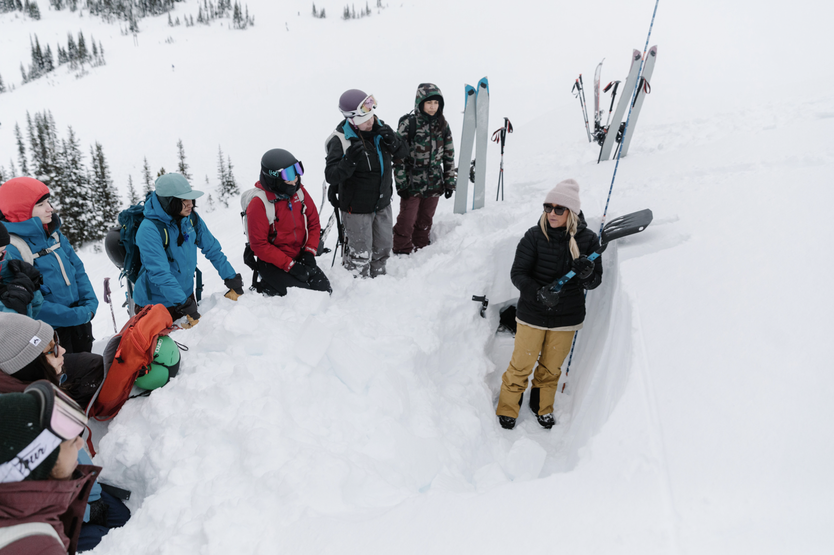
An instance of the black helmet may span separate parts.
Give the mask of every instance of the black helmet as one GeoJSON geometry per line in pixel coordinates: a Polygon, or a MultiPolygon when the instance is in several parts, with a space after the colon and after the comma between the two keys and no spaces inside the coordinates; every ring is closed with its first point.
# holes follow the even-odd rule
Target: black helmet
{"type": "Polygon", "coordinates": [[[290,152],[283,149],[273,149],[266,152],[263,156],[261,162],[260,183],[268,190],[277,194],[282,195],[291,196],[297,191],[300,186],[300,180],[294,185],[286,183],[286,181],[292,181],[293,178],[285,179],[287,172],[294,176],[299,176],[303,174],[303,166],[290,152]],[[284,175],[282,175],[282,170],[286,170],[284,175]]]}
{"type": "Polygon", "coordinates": [[[120,234],[121,226],[115,226],[110,228],[105,236],[104,243],[106,253],[111,261],[120,269],[124,269],[124,263],[126,255],[126,250],[124,246],[121,242],[120,234]]]}

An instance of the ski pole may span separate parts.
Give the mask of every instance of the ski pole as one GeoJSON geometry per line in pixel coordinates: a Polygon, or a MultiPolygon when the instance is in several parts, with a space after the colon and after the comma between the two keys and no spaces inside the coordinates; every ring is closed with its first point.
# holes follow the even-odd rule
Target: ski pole
{"type": "Polygon", "coordinates": [[[610,123],[610,119],[618,88],[621,81],[617,80],[609,83],[603,90],[604,93],[606,93],[613,87],[611,102],[609,109],[605,127],[607,129],[610,123]]]}
{"type": "Polygon", "coordinates": [[[342,254],[344,257],[345,239],[344,228],[341,220],[340,213],[340,209],[336,207],[335,211],[337,226],[337,243],[334,249],[334,254],[331,266],[332,268],[334,266],[336,257],[339,250],[340,244],[342,254]]]}
{"type": "Polygon", "coordinates": [[[589,142],[593,141],[592,140],[589,123],[587,112],[587,108],[585,103],[584,88],[582,80],[582,73],[576,80],[572,89],[573,95],[579,99],[589,142]]]}
{"type": "Polygon", "coordinates": [[[497,202],[500,191],[501,199],[503,202],[503,182],[504,184],[503,175],[504,171],[503,166],[503,159],[506,135],[513,132],[513,128],[510,120],[506,117],[504,117],[504,126],[495,131],[492,136],[492,141],[500,144],[501,150],[500,166],[498,186],[496,194],[496,200],[497,202]]]}
{"type": "MultiPolygon", "coordinates": [[[[645,45],[637,80],[632,95],[636,95],[639,86],[641,82],[643,70],[651,34],[657,11],[659,0],[656,0],[645,45]]],[[[600,236],[604,229],[609,205],[620,159],[620,154],[618,153],[606,203],[600,227],[600,236]]],[[[566,379],[569,372],[575,346],[577,334],[575,333],[565,373],[566,379]]],[[[633,105],[633,101],[630,105],[623,134],[624,137],[627,130],[633,105]]],[[[563,382],[562,391],[563,393],[566,385],[563,382]]]]}
{"type": "Polygon", "coordinates": [[[105,277],[103,285],[104,287],[104,299],[106,303],[110,306],[111,315],[114,328],[114,333],[118,333],[117,327],[115,319],[114,311],[111,299],[111,292],[109,282],[110,277],[105,277]]]}

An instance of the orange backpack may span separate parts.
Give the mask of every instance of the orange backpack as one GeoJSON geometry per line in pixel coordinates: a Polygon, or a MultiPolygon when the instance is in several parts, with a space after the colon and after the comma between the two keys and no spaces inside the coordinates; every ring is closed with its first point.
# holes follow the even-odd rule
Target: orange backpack
{"type": "Polygon", "coordinates": [[[130,318],[119,333],[111,338],[104,351],[104,379],[87,407],[87,416],[103,422],[114,417],[128,399],[132,388],[141,371],[150,365],[153,359],[153,353],[159,335],[166,335],[172,331],[172,318],[165,306],[158,304],[145,306],[139,313],[130,318]]]}

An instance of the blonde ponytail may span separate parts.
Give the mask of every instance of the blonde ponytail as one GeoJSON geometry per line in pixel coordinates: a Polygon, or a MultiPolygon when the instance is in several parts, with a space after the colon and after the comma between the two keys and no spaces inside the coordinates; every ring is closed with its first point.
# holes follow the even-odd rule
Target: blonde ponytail
{"type": "Polygon", "coordinates": [[[575,237],[578,227],[579,220],[578,216],[568,209],[568,217],[566,223],[566,230],[570,237],[569,244],[569,248],[572,258],[576,259],[581,255],[575,237]]]}

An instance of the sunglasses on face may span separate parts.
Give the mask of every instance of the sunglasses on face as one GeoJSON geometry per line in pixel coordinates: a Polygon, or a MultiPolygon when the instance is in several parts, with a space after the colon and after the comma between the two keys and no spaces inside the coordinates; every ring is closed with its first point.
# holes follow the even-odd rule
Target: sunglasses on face
{"type": "Polygon", "coordinates": [[[60,343],[59,337],[56,330],[53,336],[53,347],[48,351],[44,354],[52,354],[56,359],[59,355],[59,351],[60,343]]]}
{"type": "Polygon", "coordinates": [[[557,215],[562,215],[568,208],[556,205],[544,204],[543,207],[545,213],[549,213],[553,212],[557,215]]]}

